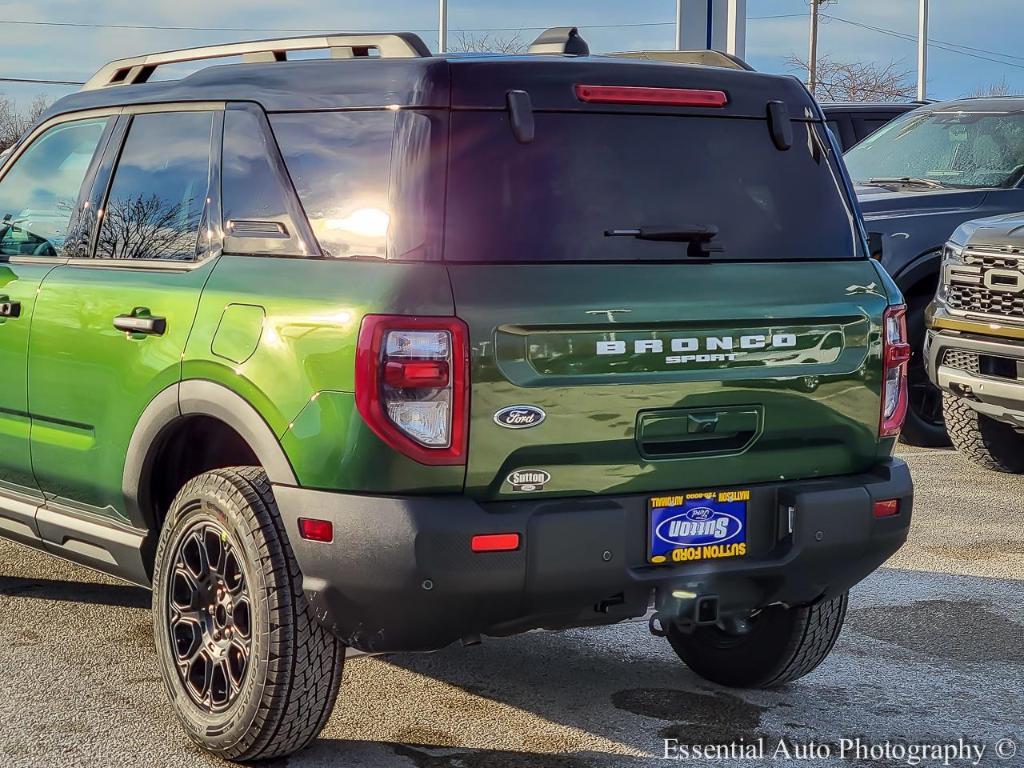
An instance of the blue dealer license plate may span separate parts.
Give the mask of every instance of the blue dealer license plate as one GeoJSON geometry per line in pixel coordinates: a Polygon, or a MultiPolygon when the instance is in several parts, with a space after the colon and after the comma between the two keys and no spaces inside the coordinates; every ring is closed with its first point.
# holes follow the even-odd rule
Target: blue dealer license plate
{"type": "Polygon", "coordinates": [[[677,495],[654,497],[649,500],[649,540],[648,561],[653,564],[678,563],[744,556],[746,552],[747,508],[750,497],[750,490],[688,492],[677,495]]]}

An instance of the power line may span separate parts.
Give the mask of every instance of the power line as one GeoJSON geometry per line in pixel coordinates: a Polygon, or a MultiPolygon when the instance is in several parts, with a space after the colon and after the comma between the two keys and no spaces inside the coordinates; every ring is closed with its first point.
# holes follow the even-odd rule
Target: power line
{"type": "MultiPolygon", "coordinates": [[[[929,47],[933,47],[946,51],[977,59],[1012,67],[1024,69],[1024,64],[1016,64],[1012,62],[984,56],[959,49],[968,47],[953,43],[947,43],[931,38],[928,43],[929,47]]],[[[916,42],[917,36],[890,29],[853,21],[833,15],[823,13],[822,15],[832,20],[873,31],[907,41],[916,42]]],[[[1006,56],[1010,58],[1020,58],[989,49],[973,48],[969,50],[979,51],[997,56],[1006,56]]]]}
{"type": "MultiPolygon", "coordinates": [[[[324,32],[323,28],[218,27],[130,24],[112,24],[88,22],[67,22],[24,20],[6,20],[2,21],[6,25],[26,25],[31,26],[160,31],[227,32],[310,33],[324,32]]],[[[591,29],[607,29],[664,26],[674,25],[674,21],[616,23],[612,24],[580,24],[576,26],[591,29]]],[[[549,27],[543,26],[521,26],[517,27],[460,29],[456,30],[463,32],[498,32],[543,31],[549,27]]],[[[748,17],[748,20],[763,20],[802,17],[803,13],[793,13],[754,17],[748,17]]],[[[419,29],[408,31],[420,33],[436,33],[437,29],[419,29]]],[[[380,30],[373,29],[351,30],[352,32],[371,33],[380,30]]]]}

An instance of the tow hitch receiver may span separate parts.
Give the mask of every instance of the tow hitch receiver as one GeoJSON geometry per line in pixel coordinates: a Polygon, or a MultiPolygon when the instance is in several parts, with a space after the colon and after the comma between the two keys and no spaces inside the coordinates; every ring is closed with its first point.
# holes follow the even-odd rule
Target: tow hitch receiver
{"type": "Polygon", "coordinates": [[[672,594],[675,603],[667,610],[656,611],[649,619],[649,629],[652,634],[659,637],[665,637],[665,626],[667,622],[674,623],[685,629],[696,626],[713,625],[719,623],[719,599],[717,595],[700,595],[682,590],[675,590],[672,594]]]}

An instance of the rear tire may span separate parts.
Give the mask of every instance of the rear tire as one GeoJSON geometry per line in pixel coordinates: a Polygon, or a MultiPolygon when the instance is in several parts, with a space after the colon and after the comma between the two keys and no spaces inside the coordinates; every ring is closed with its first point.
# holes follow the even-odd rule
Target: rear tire
{"type": "Polygon", "coordinates": [[[954,447],[963,455],[982,467],[995,471],[1018,474],[1024,473],[1024,437],[1009,425],[998,421],[978,412],[964,399],[946,393],[943,403],[946,422],[954,447]]]}
{"type": "Polygon", "coordinates": [[[302,593],[300,573],[283,528],[266,474],[257,466],[216,470],[196,477],[183,487],[173,502],[160,535],[154,571],[153,596],[154,636],[160,666],[173,709],[187,734],[202,747],[224,759],[246,761],[284,756],[303,748],[316,737],[330,716],[339,688],[345,655],[343,645],[317,622],[302,593]]]}
{"type": "Polygon", "coordinates": [[[679,657],[698,675],[720,685],[742,688],[766,688],[779,686],[804,676],[814,670],[830,653],[840,633],[847,609],[848,593],[843,594],[812,606],[787,608],[775,606],[764,609],[751,617],[749,631],[739,634],[727,632],[718,626],[701,626],[687,633],[674,624],[667,628],[667,639],[679,657]]]}
{"type": "Polygon", "coordinates": [[[912,349],[912,356],[907,370],[909,395],[908,410],[899,439],[901,443],[918,447],[944,447],[950,445],[950,438],[943,420],[942,393],[928,378],[923,351],[926,332],[925,311],[932,295],[919,295],[907,297],[907,320],[908,340],[912,349]]]}

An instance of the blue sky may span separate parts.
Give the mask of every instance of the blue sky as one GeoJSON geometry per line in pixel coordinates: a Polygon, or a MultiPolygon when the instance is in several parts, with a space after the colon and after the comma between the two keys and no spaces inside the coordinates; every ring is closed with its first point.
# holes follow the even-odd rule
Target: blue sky
{"type": "MultiPolygon", "coordinates": [[[[431,47],[436,46],[437,0],[306,0],[290,3],[273,0],[99,0],[88,4],[75,0],[5,0],[3,7],[4,44],[0,50],[0,76],[82,80],[108,60],[150,51],[273,35],[274,31],[153,30],[23,25],[11,21],[75,22],[90,24],[220,27],[257,27],[275,30],[416,29],[431,47]]],[[[523,0],[515,1],[449,0],[449,34],[490,29],[503,36],[517,35],[527,43],[539,27],[577,24],[595,51],[672,47],[675,0],[523,0]]],[[[1024,49],[1019,48],[1024,26],[1023,0],[931,0],[931,37],[937,43],[930,51],[929,96],[948,99],[1004,79],[1013,91],[1024,93],[1024,49]]],[[[887,62],[894,60],[913,75],[916,60],[915,43],[898,35],[916,35],[917,0],[833,0],[823,11],[837,19],[826,19],[821,27],[820,51],[838,60],[887,62]],[[891,32],[885,33],[856,25],[867,25],[891,32]]],[[[758,70],[788,72],[785,60],[790,54],[807,55],[807,0],[748,0],[747,58],[758,70]]],[[[0,91],[23,105],[40,92],[53,99],[75,89],[68,87],[0,83],[0,91]]]]}

